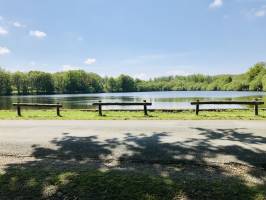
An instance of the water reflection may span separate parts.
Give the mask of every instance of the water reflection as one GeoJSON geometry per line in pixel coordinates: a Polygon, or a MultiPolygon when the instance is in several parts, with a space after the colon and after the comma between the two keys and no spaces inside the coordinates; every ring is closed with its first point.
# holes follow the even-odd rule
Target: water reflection
{"type": "MultiPolygon", "coordinates": [[[[104,102],[139,102],[145,100],[153,103],[153,106],[150,108],[163,109],[172,109],[195,108],[189,104],[190,102],[198,99],[203,100],[252,100],[256,98],[266,101],[266,93],[262,92],[240,92],[206,91],[172,91],[170,92],[151,92],[129,93],[115,93],[93,94],[57,95],[22,96],[0,97],[0,109],[12,109],[12,103],[16,102],[37,103],[62,103],[65,108],[73,109],[77,109],[92,108],[91,104],[100,100],[104,102]]],[[[245,106],[235,105],[226,105],[216,106],[209,105],[201,107],[205,108],[245,108],[245,106]]],[[[119,107],[107,107],[110,108],[121,108],[119,107]]]]}

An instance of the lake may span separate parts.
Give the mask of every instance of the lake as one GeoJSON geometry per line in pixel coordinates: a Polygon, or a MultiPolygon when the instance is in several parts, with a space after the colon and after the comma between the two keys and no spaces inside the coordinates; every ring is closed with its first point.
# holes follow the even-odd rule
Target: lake
{"type": "MultiPolygon", "coordinates": [[[[104,102],[139,102],[145,100],[154,104],[150,108],[161,109],[183,109],[195,108],[189,104],[190,102],[197,99],[204,100],[252,100],[255,98],[263,99],[266,103],[266,92],[249,92],[227,91],[165,91],[163,92],[145,92],[123,93],[112,93],[90,94],[79,94],[47,95],[16,96],[4,96],[0,97],[0,109],[11,109],[13,101],[14,102],[41,103],[55,103],[59,102],[63,104],[64,108],[77,109],[92,108],[91,104],[100,100],[104,102]]],[[[237,105],[218,105],[212,106],[206,105],[208,106],[202,106],[202,108],[245,108],[245,106],[237,105]]],[[[107,107],[110,108],[121,108],[119,107],[107,107]]]]}

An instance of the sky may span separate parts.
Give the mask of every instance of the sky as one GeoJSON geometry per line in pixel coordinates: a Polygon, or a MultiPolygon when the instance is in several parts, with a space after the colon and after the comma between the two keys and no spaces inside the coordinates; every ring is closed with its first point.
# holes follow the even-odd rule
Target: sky
{"type": "Polygon", "coordinates": [[[22,0],[0,0],[0,67],[10,71],[19,71],[39,70],[51,72],[75,69],[82,69],[105,76],[116,76],[120,74],[128,74],[136,78],[147,79],[152,77],[174,75],[186,75],[195,73],[214,74],[222,74],[226,73],[235,74],[244,72],[255,63],[266,60],[266,0],[111,0],[22,0]]]}

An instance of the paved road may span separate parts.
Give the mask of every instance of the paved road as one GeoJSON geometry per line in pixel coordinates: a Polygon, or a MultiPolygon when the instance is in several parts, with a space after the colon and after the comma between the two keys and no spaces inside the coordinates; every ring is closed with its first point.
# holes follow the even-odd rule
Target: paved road
{"type": "Polygon", "coordinates": [[[107,160],[121,160],[151,162],[179,162],[180,160],[191,161],[224,163],[233,162],[245,163],[251,165],[265,165],[266,161],[266,121],[224,121],[0,121],[0,156],[12,158],[13,163],[21,157],[30,157],[33,159],[41,159],[46,158],[81,161],[90,159],[107,160]]]}

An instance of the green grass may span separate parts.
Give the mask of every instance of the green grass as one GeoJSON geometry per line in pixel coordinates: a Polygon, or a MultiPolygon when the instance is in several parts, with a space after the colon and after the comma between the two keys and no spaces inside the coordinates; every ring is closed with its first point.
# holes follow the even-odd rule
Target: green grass
{"type": "Polygon", "coordinates": [[[75,170],[49,170],[42,168],[36,169],[32,168],[30,169],[13,169],[4,174],[0,174],[0,193],[1,199],[73,199],[118,200],[166,200],[189,199],[207,199],[226,200],[230,199],[249,200],[264,200],[266,197],[266,188],[262,185],[249,185],[245,184],[238,179],[229,178],[225,181],[224,179],[217,179],[209,180],[198,178],[163,177],[158,175],[154,175],[133,171],[109,170],[105,171],[88,169],[83,171],[75,170]]]}
{"type": "Polygon", "coordinates": [[[157,111],[153,112],[149,112],[149,116],[145,117],[142,112],[132,111],[134,112],[126,111],[104,111],[104,116],[98,116],[98,112],[87,112],[71,109],[73,110],[62,110],[61,113],[62,117],[57,117],[55,110],[22,110],[22,117],[17,117],[15,110],[9,111],[4,110],[0,111],[0,119],[5,120],[25,120],[29,119],[38,120],[222,120],[244,119],[247,120],[266,120],[266,110],[260,111],[260,116],[254,116],[254,110],[238,110],[216,111],[201,111],[198,117],[193,111],[171,112],[161,112],[157,111]]]}

